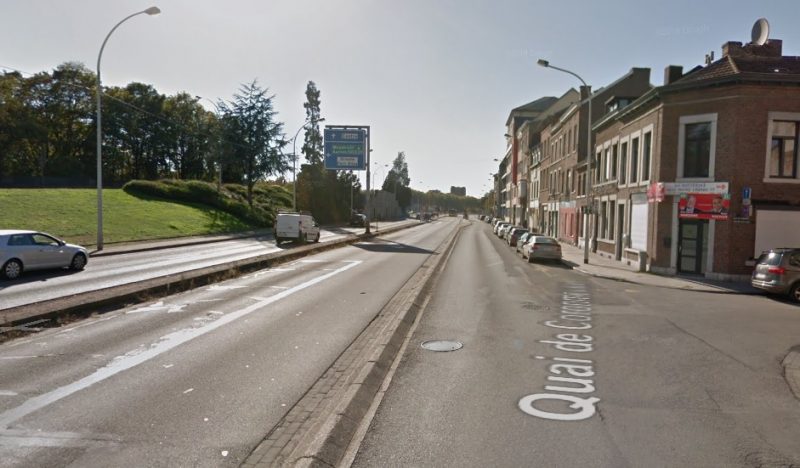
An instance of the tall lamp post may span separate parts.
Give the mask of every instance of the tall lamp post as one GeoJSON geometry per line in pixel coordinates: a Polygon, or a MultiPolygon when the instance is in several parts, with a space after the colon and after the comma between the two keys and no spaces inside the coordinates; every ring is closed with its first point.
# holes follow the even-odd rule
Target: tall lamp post
{"type": "Polygon", "coordinates": [[[96,129],[97,161],[97,214],[98,218],[97,223],[97,250],[103,250],[103,221],[102,198],[102,121],[101,98],[102,93],[101,88],[101,76],[100,67],[102,55],[105,46],[110,37],[119,26],[126,21],[138,15],[144,14],[151,15],[156,15],[160,13],[160,9],[154,6],[145,10],[129,15],[115,25],[109,32],[105,38],[100,49],[97,62],[96,83],[97,119],[96,129]]]}
{"type": "MultiPolygon", "coordinates": [[[[297,212],[296,195],[296,164],[297,160],[296,149],[296,140],[300,133],[308,124],[312,122],[312,119],[307,119],[301,127],[297,131],[293,138],[293,154],[292,152],[293,160],[293,210],[297,212]]],[[[324,122],[326,118],[321,118],[314,121],[315,123],[324,122]]]]}
{"type": "Polygon", "coordinates": [[[575,77],[582,83],[588,94],[587,127],[587,139],[586,150],[587,164],[586,185],[587,207],[587,217],[584,223],[584,253],[583,264],[589,264],[589,225],[590,215],[593,209],[592,186],[591,187],[592,169],[593,151],[591,147],[591,135],[592,129],[591,125],[592,117],[592,94],[586,82],[578,75],[571,71],[550,65],[549,61],[542,59],[538,59],[537,64],[545,68],[549,68],[569,74],[575,77]]]}

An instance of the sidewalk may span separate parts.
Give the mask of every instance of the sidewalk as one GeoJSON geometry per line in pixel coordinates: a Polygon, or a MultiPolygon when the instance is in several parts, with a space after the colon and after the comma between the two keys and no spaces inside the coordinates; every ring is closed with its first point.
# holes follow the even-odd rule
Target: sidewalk
{"type": "Polygon", "coordinates": [[[589,263],[584,265],[583,260],[584,253],[583,249],[566,243],[561,243],[563,261],[575,270],[597,277],[644,285],[684,290],[713,293],[734,294],[764,294],[748,283],[716,281],[698,277],[663,276],[651,273],[642,273],[634,266],[629,266],[624,263],[606,258],[593,253],[589,253],[589,263]]]}

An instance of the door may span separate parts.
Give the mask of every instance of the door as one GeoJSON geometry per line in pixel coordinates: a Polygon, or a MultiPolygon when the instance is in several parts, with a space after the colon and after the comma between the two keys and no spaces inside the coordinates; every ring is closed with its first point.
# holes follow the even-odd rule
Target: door
{"type": "Polygon", "coordinates": [[[705,271],[705,260],[707,229],[707,220],[703,220],[681,219],[679,227],[678,260],[678,270],[680,273],[701,274],[705,271]]]}
{"type": "Polygon", "coordinates": [[[624,250],[627,246],[625,242],[623,242],[625,230],[625,204],[621,203],[617,205],[618,213],[617,217],[616,238],[615,258],[618,262],[622,259],[622,255],[624,250]]]}

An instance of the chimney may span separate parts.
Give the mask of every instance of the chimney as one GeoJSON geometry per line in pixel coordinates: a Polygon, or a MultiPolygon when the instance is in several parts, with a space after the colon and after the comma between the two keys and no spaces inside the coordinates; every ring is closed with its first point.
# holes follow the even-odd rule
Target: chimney
{"type": "Polygon", "coordinates": [[[664,85],[668,85],[671,84],[679,79],[683,76],[683,67],[675,65],[670,65],[665,68],[664,73],[664,85]]]}
{"type": "Polygon", "coordinates": [[[778,39],[768,39],[763,45],[759,45],[751,43],[748,44],[743,47],[744,51],[751,55],[762,57],[782,57],[782,40],[778,39]]]}
{"type": "Polygon", "coordinates": [[[736,57],[744,55],[744,51],[741,42],[730,41],[723,44],[722,49],[722,58],[730,56],[732,57],[736,57]]]}

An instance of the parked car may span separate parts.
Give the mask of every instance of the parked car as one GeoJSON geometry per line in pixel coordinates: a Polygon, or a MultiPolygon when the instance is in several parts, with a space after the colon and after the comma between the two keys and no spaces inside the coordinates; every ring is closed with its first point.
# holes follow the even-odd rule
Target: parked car
{"type": "Polygon", "coordinates": [[[522,254],[523,257],[528,259],[528,262],[531,263],[539,259],[547,259],[560,261],[562,257],[561,247],[557,240],[551,237],[545,236],[532,236],[523,247],[522,254]]]}
{"type": "Polygon", "coordinates": [[[771,293],[786,294],[795,302],[800,302],[800,248],[778,248],[764,252],[759,258],[752,275],[751,282],[752,286],[771,293]]]}
{"type": "Polygon", "coordinates": [[[526,232],[520,236],[516,243],[515,250],[517,253],[521,253],[522,251],[523,246],[526,244],[530,237],[535,235],[534,233],[530,232],[526,232]]]}
{"type": "Polygon", "coordinates": [[[295,240],[305,242],[313,241],[314,242],[319,242],[320,236],[320,230],[319,226],[311,215],[307,213],[287,212],[279,212],[276,217],[274,229],[276,244],[280,244],[284,240],[295,240]]]}
{"type": "Polygon", "coordinates": [[[509,223],[504,223],[502,224],[501,224],[497,231],[497,235],[502,239],[504,239],[505,234],[507,230],[513,228],[513,226],[509,223]]]}
{"type": "Polygon", "coordinates": [[[502,222],[499,222],[494,226],[493,231],[496,235],[500,236],[500,232],[501,228],[502,228],[509,225],[509,223],[507,223],[500,221],[502,222]]]}
{"type": "Polygon", "coordinates": [[[366,215],[358,213],[354,213],[351,217],[350,222],[350,226],[357,227],[364,227],[366,224],[366,215]]]}
{"type": "Polygon", "coordinates": [[[515,226],[511,225],[504,232],[502,238],[508,242],[508,240],[513,231],[517,229],[523,229],[519,226],[515,226]]]}
{"type": "Polygon", "coordinates": [[[507,242],[509,246],[514,247],[516,246],[519,238],[524,234],[528,233],[528,230],[524,228],[516,228],[507,235],[507,242]]]}
{"type": "Polygon", "coordinates": [[[7,279],[16,279],[25,271],[59,268],[69,268],[75,270],[84,270],[88,260],[88,251],[83,247],[67,243],[62,240],[43,232],[20,230],[0,230],[0,264],[2,268],[0,274],[7,279]]]}

